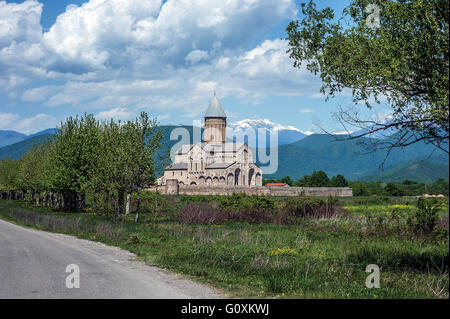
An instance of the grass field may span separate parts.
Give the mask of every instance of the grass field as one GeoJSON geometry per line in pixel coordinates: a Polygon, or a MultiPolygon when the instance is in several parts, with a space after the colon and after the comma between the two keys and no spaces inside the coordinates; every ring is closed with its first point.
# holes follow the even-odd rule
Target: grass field
{"type": "MultiPolygon", "coordinates": [[[[365,198],[342,199],[332,204],[337,214],[321,216],[296,217],[294,221],[276,223],[272,220],[286,221],[286,219],[262,219],[254,218],[237,221],[217,217],[199,221],[198,217],[203,208],[195,205],[206,202],[219,210],[221,206],[228,207],[234,203],[227,198],[201,197],[160,198],[155,202],[154,195],[148,194],[143,206],[144,212],[142,222],[137,224],[132,221],[134,216],[130,215],[118,220],[92,213],[74,214],[54,212],[46,208],[30,206],[24,203],[0,201],[0,218],[23,225],[53,232],[60,232],[121,247],[137,254],[142,261],[187,275],[191,278],[223,289],[228,296],[250,298],[449,298],[448,260],[449,252],[448,229],[448,199],[442,200],[438,224],[430,234],[418,234],[411,229],[411,218],[417,210],[414,198],[390,198],[381,203],[379,199],[365,198]],[[380,289],[368,289],[365,284],[368,275],[365,271],[368,264],[377,264],[380,269],[380,289]],[[188,214],[187,220],[181,212],[188,214]]],[[[267,207],[280,204],[264,200],[259,205],[267,207]]]]}

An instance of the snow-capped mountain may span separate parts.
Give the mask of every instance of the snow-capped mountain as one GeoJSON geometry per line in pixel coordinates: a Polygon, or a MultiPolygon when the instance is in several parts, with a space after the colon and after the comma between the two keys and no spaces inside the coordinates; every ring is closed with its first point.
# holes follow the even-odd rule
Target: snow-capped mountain
{"type": "MultiPolygon", "coordinates": [[[[393,135],[397,133],[398,131],[398,129],[392,127],[385,130],[381,130],[373,133],[367,134],[366,137],[369,137],[379,139],[383,139],[393,135]]],[[[370,131],[367,129],[362,129],[350,134],[353,136],[358,136],[364,134],[365,134],[370,131]]]]}
{"type": "Polygon", "coordinates": [[[227,136],[229,140],[242,141],[247,141],[250,147],[254,147],[257,143],[268,144],[272,147],[278,145],[290,144],[300,140],[313,133],[310,132],[305,132],[292,126],[284,126],[266,119],[258,119],[254,120],[250,119],[246,119],[240,121],[227,123],[227,136]],[[265,136],[260,136],[261,132],[265,132],[265,136]],[[264,138],[266,139],[266,143],[264,143],[264,138]]]}

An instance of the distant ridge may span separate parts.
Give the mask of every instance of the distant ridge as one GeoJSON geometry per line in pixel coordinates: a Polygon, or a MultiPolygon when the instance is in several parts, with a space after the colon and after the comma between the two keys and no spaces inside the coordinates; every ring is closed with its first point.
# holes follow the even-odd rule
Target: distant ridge
{"type": "Polygon", "coordinates": [[[53,134],[58,130],[55,128],[48,128],[48,129],[32,134],[28,135],[14,131],[10,130],[0,130],[0,147],[2,147],[14,144],[25,140],[29,138],[41,135],[50,134],[54,135],[53,134]]]}
{"type": "Polygon", "coordinates": [[[45,130],[29,135],[29,137],[33,137],[35,136],[49,134],[54,135],[57,131],[57,129],[55,128],[50,128],[45,130]]]}
{"type": "MultiPolygon", "coordinates": [[[[368,180],[399,181],[406,179],[427,182],[442,178],[449,180],[448,154],[422,142],[416,143],[406,148],[394,149],[382,167],[380,167],[386,155],[386,150],[379,150],[368,153],[363,143],[372,143],[371,138],[364,138],[353,140],[336,141],[335,137],[324,134],[311,134],[293,143],[278,146],[278,169],[276,173],[269,175],[265,174],[263,178],[280,178],[288,176],[296,180],[315,171],[323,170],[330,176],[341,174],[350,180],[368,180]]],[[[52,134],[45,133],[31,137],[17,143],[0,148],[0,159],[8,157],[17,159],[24,155],[32,146],[52,137],[52,134]]],[[[158,157],[163,157],[168,154],[173,146],[180,143],[181,137],[174,141],[170,140],[171,131],[176,128],[186,129],[189,133],[191,140],[185,143],[192,143],[193,131],[193,126],[183,126],[167,125],[159,127],[164,130],[164,139],[165,145],[158,151],[158,157]]],[[[158,175],[162,172],[163,167],[157,167],[158,175]]],[[[256,161],[262,168],[267,164],[256,161]]],[[[254,157],[258,153],[258,149],[254,149],[254,157]]]]}
{"type": "MultiPolygon", "coordinates": [[[[288,176],[295,180],[319,170],[323,170],[330,176],[341,174],[350,180],[360,180],[370,175],[378,175],[384,172],[389,167],[400,167],[415,162],[423,161],[429,163],[448,164],[448,155],[444,152],[422,142],[415,143],[405,148],[393,149],[383,165],[386,155],[386,150],[368,151],[365,145],[374,142],[369,138],[362,138],[354,140],[345,140],[337,141],[335,137],[324,134],[314,134],[292,144],[278,146],[278,171],[274,174],[264,176],[264,178],[281,178],[288,176]]],[[[436,178],[448,178],[448,168],[444,171],[441,169],[429,176],[417,175],[416,181],[428,180],[436,178]]],[[[257,162],[263,168],[266,164],[257,162]]],[[[432,170],[423,170],[431,173],[432,170]]]]}
{"type": "MultiPolygon", "coordinates": [[[[302,139],[309,135],[308,133],[296,128],[292,126],[284,126],[273,122],[267,119],[258,119],[256,120],[246,119],[236,122],[231,122],[227,124],[227,135],[230,140],[232,135],[236,136],[236,140],[240,141],[244,141],[244,135],[250,133],[250,135],[254,133],[256,137],[257,130],[264,130],[273,136],[277,135],[277,145],[283,145],[293,143],[302,139]]],[[[249,141],[249,146],[256,145],[256,141],[249,141]]]]}
{"type": "Polygon", "coordinates": [[[53,134],[43,134],[32,137],[26,139],[17,143],[0,148],[0,160],[6,158],[11,158],[16,160],[20,158],[29,150],[34,146],[38,145],[44,142],[53,137],[53,134]]]}
{"type": "Polygon", "coordinates": [[[27,135],[13,131],[9,130],[4,130],[0,131],[0,147],[1,147],[13,144],[21,141],[27,138],[27,135]]]}
{"type": "Polygon", "coordinates": [[[418,162],[413,162],[382,172],[378,174],[370,175],[361,178],[361,181],[373,181],[396,182],[400,182],[406,180],[413,180],[423,182],[432,182],[440,178],[447,180],[449,179],[449,165],[447,164],[430,162],[424,161],[416,161],[418,162]]]}

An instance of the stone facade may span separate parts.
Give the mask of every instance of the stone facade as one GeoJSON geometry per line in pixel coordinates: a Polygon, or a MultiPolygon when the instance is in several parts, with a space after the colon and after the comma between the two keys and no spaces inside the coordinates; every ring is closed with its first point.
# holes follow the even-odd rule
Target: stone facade
{"type": "Polygon", "coordinates": [[[159,181],[159,185],[165,185],[170,180],[178,180],[180,187],[184,185],[194,186],[235,187],[253,187],[262,186],[262,169],[255,164],[253,160],[253,155],[251,150],[246,143],[242,143],[226,142],[226,116],[215,94],[205,115],[205,126],[203,140],[205,142],[200,143],[184,145],[176,152],[174,162],[165,169],[164,175],[159,181]]]}
{"type": "Polygon", "coordinates": [[[149,191],[157,191],[160,193],[168,195],[221,195],[225,196],[240,193],[248,195],[284,196],[297,196],[301,195],[308,196],[325,196],[349,197],[353,196],[352,188],[346,187],[269,187],[257,186],[253,187],[235,186],[221,186],[211,187],[207,185],[202,185],[196,186],[181,184],[178,185],[176,180],[172,180],[162,187],[152,187],[149,191]]]}
{"type": "Polygon", "coordinates": [[[234,143],[226,142],[226,116],[215,94],[205,115],[205,124],[203,142],[194,144],[183,145],[175,154],[174,162],[165,169],[164,176],[158,179],[158,186],[148,189],[168,195],[231,195],[237,193],[241,193],[249,195],[285,196],[353,196],[352,189],[345,187],[340,188],[320,187],[316,188],[300,187],[262,187],[262,169],[254,163],[252,151],[246,143],[234,143]]]}

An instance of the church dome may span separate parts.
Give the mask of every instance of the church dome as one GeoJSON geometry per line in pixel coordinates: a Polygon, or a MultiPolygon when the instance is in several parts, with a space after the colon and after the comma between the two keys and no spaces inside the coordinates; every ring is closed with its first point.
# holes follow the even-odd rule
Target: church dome
{"type": "Polygon", "coordinates": [[[227,117],[224,111],[221,106],[219,101],[215,93],[214,92],[214,96],[212,99],[210,103],[207,111],[205,115],[205,118],[225,118],[227,117]]]}

